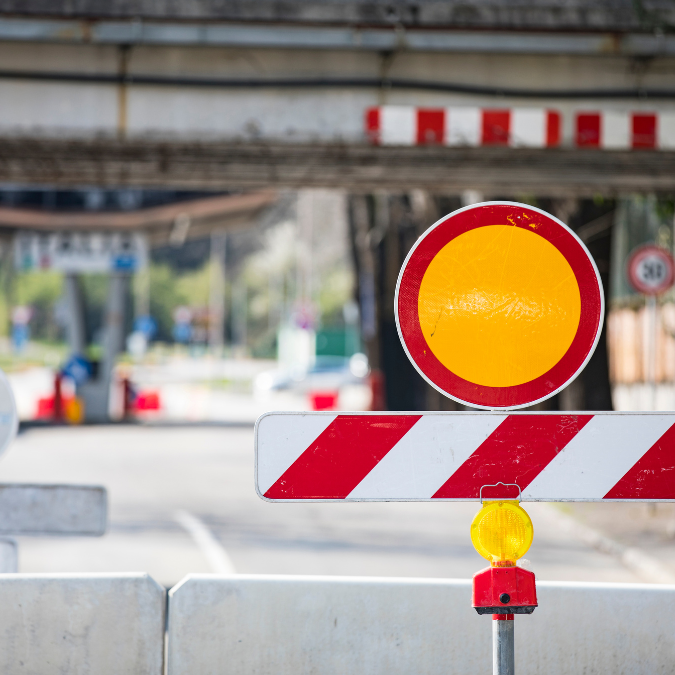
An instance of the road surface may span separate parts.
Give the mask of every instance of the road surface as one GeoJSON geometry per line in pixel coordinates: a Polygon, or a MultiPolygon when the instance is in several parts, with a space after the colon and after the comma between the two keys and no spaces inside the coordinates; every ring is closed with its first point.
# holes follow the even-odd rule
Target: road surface
{"type": "MultiPolygon", "coordinates": [[[[0,481],[94,483],[108,487],[110,504],[110,529],[103,538],[19,538],[21,572],[96,572],[147,571],[163,585],[171,586],[189,572],[216,572],[434,577],[467,578],[487,564],[471,547],[468,528],[478,506],[471,503],[435,503],[271,504],[258,499],[253,486],[253,426],[171,426],[114,425],[108,426],[34,428],[23,431],[0,461],[0,481]]],[[[535,542],[526,557],[540,580],[644,581],[614,557],[600,553],[563,528],[550,504],[525,505],[534,520],[535,542]]]]}

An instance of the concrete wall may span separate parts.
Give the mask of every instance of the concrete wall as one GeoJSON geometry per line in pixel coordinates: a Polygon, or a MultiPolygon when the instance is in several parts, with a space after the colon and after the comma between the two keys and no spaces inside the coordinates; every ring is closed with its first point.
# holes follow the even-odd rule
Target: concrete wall
{"type": "Polygon", "coordinates": [[[611,584],[550,582],[538,584],[538,598],[540,606],[531,617],[516,620],[516,662],[519,674],[568,673],[608,675],[651,675],[671,673],[675,670],[675,619],[669,609],[675,598],[675,586],[644,584],[611,584]]]}
{"type": "MultiPolygon", "coordinates": [[[[168,631],[168,675],[411,675],[477,675],[491,672],[491,617],[479,617],[470,606],[471,586],[466,580],[191,575],[170,591],[168,631]]],[[[0,674],[5,675],[163,675],[165,590],[145,574],[116,575],[0,575],[0,674]]],[[[540,675],[544,673],[584,673],[588,675],[655,675],[672,673],[675,660],[675,619],[669,609],[675,598],[675,586],[616,584],[539,583],[539,607],[532,616],[516,616],[516,665],[519,675],[540,675]]]]}
{"type": "MultiPolygon", "coordinates": [[[[249,673],[276,675],[315,673],[322,675],[407,675],[411,673],[469,675],[491,672],[491,617],[479,617],[470,606],[470,581],[444,580],[251,576],[226,577],[191,575],[170,591],[168,675],[229,675],[249,673]]],[[[519,675],[540,675],[544,673],[643,674],[670,673],[675,662],[675,620],[667,609],[675,598],[675,586],[542,583],[538,585],[540,606],[532,616],[516,617],[516,665],[519,675]]]]}
{"type": "Polygon", "coordinates": [[[0,575],[0,674],[9,675],[162,675],[163,665],[165,614],[165,590],[146,574],[97,575],[0,575]]]}
{"type": "MultiPolygon", "coordinates": [[[[154,137],[175,140],[221,139],[247,141],[326,142],[365,143],[364,114],[367,107],[386,104],[425,107],[550,107],[563,114],[562,145],[572,145],[574,112],[578,110],[675,111],[673,100],[631,97],[620,99],[528,98],[380,87],[206,87],[132,84],[122,89],[117,83],[52,81],[0,77],[0,135],[14,134],[80,137],[123,133],[132,138],[154,137]]],[[[384,60],[378,51],[358,49],[304,49],[291,46],[285,49],[278,48],[141,45],[130,49],[127,67],[132,83],[134,76],[247,81],[298,79],[302,80],[378,78],[385,73],[388,78],[451,83],[466,86],[568,90],[667,89],[671,86],[675,60],[671,54],[642,60],[640,70],[630,56],[606,54],[589,55],[447,52],[403,50],[384,60]]],[[[35,43],[0,40],[0,61],[5,69],[17,73],[43,72],[111,77],[118,74],[120,55],[113,45],[35,43]]]]}

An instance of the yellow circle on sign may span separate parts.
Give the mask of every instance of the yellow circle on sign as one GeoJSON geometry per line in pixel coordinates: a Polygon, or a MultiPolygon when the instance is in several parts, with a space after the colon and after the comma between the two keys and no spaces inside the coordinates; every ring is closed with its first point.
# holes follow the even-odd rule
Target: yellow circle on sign
{"type": "Polygon", "coordinates": [[[533,231],[509,225],[493,225],[473,229],[455,238],[440,250],[428,266],[421,283],[418,300],[418,316],[425,340],[438,360],[453,373],[470,382],[485,386],[504,387],[519,385],[535,379],[550,370],[568,350],[576,334],[580,318],[580,292],[574,272],[565,258],[555,246],[533,231]]]}
{"type": "Polygon", "coordinates": [[[491,562],[514,562],[522,557],[531,546],[533,539],[533,527],[530,517],[517,501],[502,501],[500,502],[486,502],[482,508],[476,515],[471,525],[471,540],[478,553],[491,562]]]}

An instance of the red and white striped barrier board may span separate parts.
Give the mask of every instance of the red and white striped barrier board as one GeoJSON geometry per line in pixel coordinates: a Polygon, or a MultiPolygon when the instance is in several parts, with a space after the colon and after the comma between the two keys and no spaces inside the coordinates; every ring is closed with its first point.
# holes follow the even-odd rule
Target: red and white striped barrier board
{"type": "Polygon", "coordinates": [[[675,113],[603,111],[577,112],[575,122],[575,142],[578,147],[584,147],[608,149],[675,149],[675,113]]]}
{"type": "MultiPolygon", "coordinates": [[[[524,501],[675,501],[675,414],[647,413],[473,413],[278,413],[265,413],[255,425],[256,489],[262,498],[272,501],[433,501],[437,500],[478,501],[482,486],[500,483],[519,485],[524,501]]],[[[512,494],[492,495],[484,492],[483,497],[508,497],[512,494]]]]}
{"type": "MultiPolygon", "coordinates": [[[[384,145],[504,146],[542,148],[559,146],[561,140],[561,114],[557,111],[541,108],[515,108],[491,109],[474,107],[426,108],[392,105],[367,109],[365,119],[366,133],[371,142],[384,145]]],[[[642,111],[635,112],[606,110],[602,111],[578,111],[574,117],[574,146],[582,148],[617,149],[650,149],[675,150],[675,111],[656,112],[642,111]]]]}
{"type": "Polygon", "coordinates": [[[437,144],[451,146],[472,146],[489,145],[542,148],[558,145],[560,138],[560,116],[558,112],[539,108],[487,109],[473,107],[463,107],[440,109],[427,109],[404,106],[384,106],[369,109],[366,114],[366,131],[372,142],[384,145],[416,145],[437,144]]]}

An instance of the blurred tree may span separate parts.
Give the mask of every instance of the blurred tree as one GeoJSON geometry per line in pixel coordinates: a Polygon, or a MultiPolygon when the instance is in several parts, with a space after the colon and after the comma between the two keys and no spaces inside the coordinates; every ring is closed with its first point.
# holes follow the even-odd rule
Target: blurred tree
{"type": "Polygon", "coordinates": [[[150,313],[157,322],[158,328],[155,340],[166,342],[173,342],[173,313],[178,306],[188,306],[195,310],[204,309],[208,306],[210,269],[208,262],[197,269],[180,275],[169,264],[150,264],[150,313]]]}
{"type": "Polygon", "coordinates": [[[168,265],[161,265],[153,264],[150,268],[150,314],[156,320],[158,328],[155,339],[159,341],[172,342],[173,314],[176,307],[189,304],[187,297],[179,290],[177,276],[168,265]]]}
{"type": "Polygon", "coordinates": [[[52,342],[63,339],[63,328],[57,323],[54,313],[54,307],[62,294],[63,276],[60,272],[50,271],[21,272],[14,276],[11,296],[13,306],[26,305],[33,308],[33,315],[30,322],[32,339],[43,340],[52,342]]]}
{"type": "Polygon", "coordinates": [[[353,298],[354,276],[350,267],[342,266],[330,270],[322,280],[318,295],[318,300],[322,326],[329,327],[341,326],[344,324],[343,307],[353,298]]]}
{"type": "Polygon", "coordinates": [[[185,302],[192,307],[204,307],[208,306],[209,298],[209,290],[211,266],[208,262],[197,269],[190,272],[181,274],[176,276],[176,288],[178,293],[185,298],[185,302]]]}

